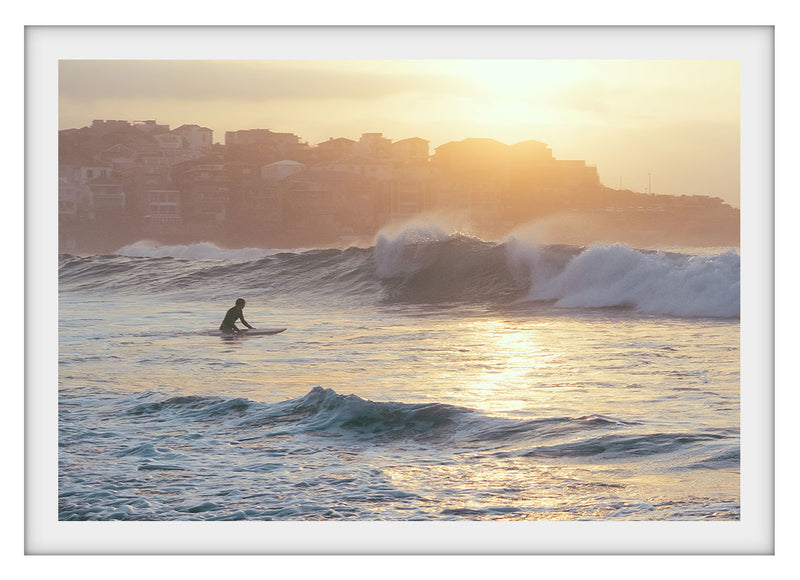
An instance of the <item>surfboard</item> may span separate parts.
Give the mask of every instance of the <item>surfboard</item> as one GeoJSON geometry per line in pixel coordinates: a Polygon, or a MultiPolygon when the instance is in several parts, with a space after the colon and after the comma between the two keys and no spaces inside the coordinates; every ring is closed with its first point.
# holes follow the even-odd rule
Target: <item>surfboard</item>
{"type": "Polygon", "coordinates": [[[274,335],[283,332],[288,328],[255,328],[251,329],[243,329],[240,333],[236,334],[232,334],[224,333],[220,331],[219,335],[223,337],[232,337],[253,336],[274,335]]]}

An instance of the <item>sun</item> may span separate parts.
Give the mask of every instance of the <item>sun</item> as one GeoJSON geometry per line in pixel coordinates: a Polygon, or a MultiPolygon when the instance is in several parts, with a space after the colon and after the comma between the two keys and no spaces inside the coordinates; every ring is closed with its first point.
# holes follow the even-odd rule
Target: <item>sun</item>
{"type": "Polygon", "coordinates": [[[532,99],[545,93],[550,93],[565,86],[578,84],[587,77],[588,70],[585,64],[575,61],[529,60],[512,59],[488,59],[484,60],[443,61],[442,66],[452,74],[462,77],[473,85],[477,91],[485,92],[494,96],[511,100],[532,99]]]}

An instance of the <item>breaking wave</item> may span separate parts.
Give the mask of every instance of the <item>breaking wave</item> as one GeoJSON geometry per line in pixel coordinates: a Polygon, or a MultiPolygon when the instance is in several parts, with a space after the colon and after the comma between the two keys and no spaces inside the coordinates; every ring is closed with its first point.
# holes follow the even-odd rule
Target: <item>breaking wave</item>
{"type": "Polygon", "coordinates": [[[578,246],[535,244],[512,237],[501,243],[480,240],[463,234],[453,234],[432,225],[407,228],[394,235],[380,234],[371,248],[295,250],[223,249],[209,243],[180,246],[160,246],[143,242],[123,247],[115,255],[80,257],[62,254],[59,265],[60,291],[101,290],[159,293],[174,291],[229,294],[229,281],[235,278],[237,287],[253,298],[261,294],[295,296],[305,299],[326,298],[340,303],[429,304],[458,303],[488,305],[534,303],[560,308],[628,308],[642,313],[690,317],[738,318],[740,306],[740,256],[734,249],[713,255],[638,250],[622,244],[578,246]]]}
{"type": "Polygon", "coordinates": [[[574,255],[564,264],[553,262],[546,249],[510,243],[512,258],[518,269],[528,272],[531,284],[526,300],[554,301],[554,306],[572,308],[629,307],[641,312],[692,317],[738,317],[740,308],[740,256],[732,250],[713,256],[698,256],[672,253],[639,251],[620,244],[592,246],[574,255]]]}

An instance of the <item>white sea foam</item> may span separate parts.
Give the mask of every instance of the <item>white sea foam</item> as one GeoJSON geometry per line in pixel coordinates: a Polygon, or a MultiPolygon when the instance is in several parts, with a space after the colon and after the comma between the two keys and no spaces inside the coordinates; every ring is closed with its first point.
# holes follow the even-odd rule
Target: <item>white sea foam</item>
{"type": "Polygon", "coordinates": [[[509,262],[517,271],[528,270],[532,284],[527,300],[553,300],[558,307],[600,307],[627,306],[646,313],[688,316],[734,317],[739,316],[740,294],[740,256],[732,250],[716,255],[685,255],[638,251],[622,244],[592,246],[575,256],[561,269],[546,261],[540,246],[509,242],[509,262]]]}
{"type": "Polygon", "coordinates": [[[147,257],[156,258],[169,257],[190,259],[233,260],[250,261],[278,253],[283,250],[262,249],[258,248],[226,249],[209,242],[204,242],[185,245],[170,245],[162,246],[150,241],[139,241],[119,249],[116,254],[129,257],[147,257]]]}

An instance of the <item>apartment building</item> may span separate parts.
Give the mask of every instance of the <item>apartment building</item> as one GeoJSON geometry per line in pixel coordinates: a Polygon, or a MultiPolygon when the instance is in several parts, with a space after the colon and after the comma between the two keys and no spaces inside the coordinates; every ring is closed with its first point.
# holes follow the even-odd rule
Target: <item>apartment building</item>
{"type": "Polygon", "coordinates": [[[384,137],[382,133],[363,133],[356,145],[356,155],[366,158],[377,159],[390,160],[392,156],[392,141],[384,137]]]}
{"type": "Polygon", "coordinates": [[[183,223],[194,231],[199,231],[204,227],[208,227],[210,231],[216,231],[226,220],[228,213],[228,205],[230,198],[230,177],[223,163],[187,163],[174,167],[172,176],[173,182],[181,193],[181,203],[183,223]]]}
{"type": "Polygon", "coordinates": [[[184,141],[186,148],[194,150],[201,150],[206,151],[211,149],[213,142],[213,130],[211,129],[194,124],[184,124],[177,128],[172,130],[171,133],[180,136],[184,141]]]}
{"type": "Polygon", "coordinates": [[[353,140],[344,137],[336,138],[331,137],[329,140],[317,144],[315,148],[315,160],[318,162],[326,162],[342,160],[356,156],[356,150],[357,142],[353,140]]]}
{"type": "Polygon", "coordinates": [[[416,137],[395,141],[391,145],[391,158],[394,163],[399,164],[427,164],[430,158],[430,141],[416,137]]]}

